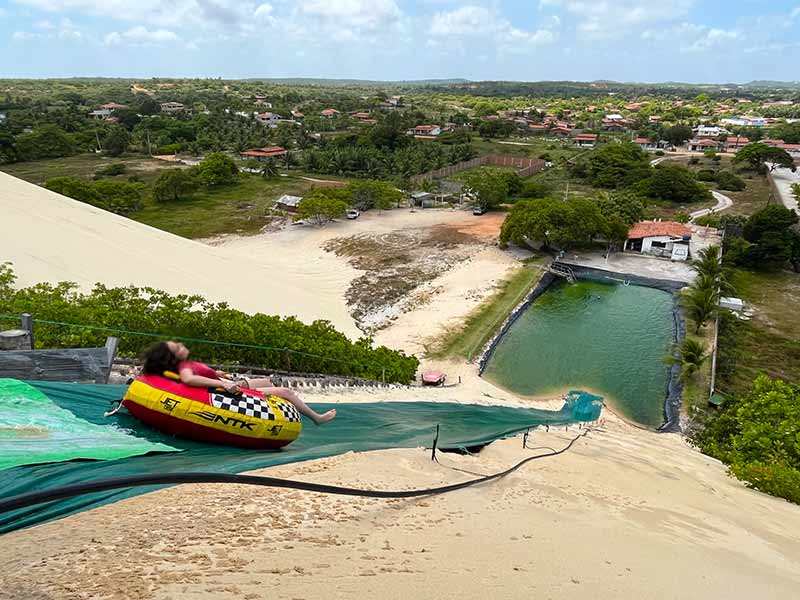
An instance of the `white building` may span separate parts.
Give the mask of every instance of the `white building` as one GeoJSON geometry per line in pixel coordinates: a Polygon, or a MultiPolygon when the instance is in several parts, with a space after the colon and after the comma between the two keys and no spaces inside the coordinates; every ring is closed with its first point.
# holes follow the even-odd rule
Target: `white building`
{"type": "Polygon", "coordinates": [[[177,102],[165,102],[160,104],[161,112],[169,114],[182,112],[185,110],[185,106],[181,103],[177,102]]]}
{"type": "Polygon", "coordinates": [[[276,113],[266,112],[255,115],[257,121],[271,128],[276,128],[278,124],[282,117],[276,113]]]}
{"type": "Polygon", "coordinates": [[[692,231],[683,224],[671,221],[643,221],[636,224],[628,233],[628,239],[625,244],[624,250],[682,261],[686,261],[689,257],[689,253],[692,231]]]}
{"type": "Polygon", "coordinates": [[[701,125],[693,129],[695,136],[699,138],[713,138],[718,137],[724,135],[729,135],[730,133],[727,129],[717,126],[701,125]]]}

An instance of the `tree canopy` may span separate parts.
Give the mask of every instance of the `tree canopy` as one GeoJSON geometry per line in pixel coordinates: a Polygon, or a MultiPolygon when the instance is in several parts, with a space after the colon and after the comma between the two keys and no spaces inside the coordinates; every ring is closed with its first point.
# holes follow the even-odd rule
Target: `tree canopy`
{"type": "Polygon", "coordinates": [[[732,397],[726,400],[717,415],[707,420],[704,429],[695,436],[694,441],[704,452],[727,463],[734,475],[756,489],[800,503],[800,387],[781,380],[772,380],[763,375],[755,379],[750,393],[742,397],[732,397]]]}
{"type": "Polygon", "coordinates": [[[733,159],[734,163],[739,163],[746,162],[755,170],[762,172],[766,169],[766,164],[771,163],[770,171],[776,167],[781,167],[795,169],[793,160],[786,150],[761,143],[752,143],[739,150],[733,159]]]}
{"type": "Polygon", "coordinates": [[[176,168],[177,169],[167,169],[162,171],[156,181],[153,188],[153,197],[156,202],[160,202],[177,201],[196,190],[199,184],[197,180],[189,170],[176,168]]]}
{"type": "Polygon", "coordinates": [[[647,155],[638,145],[629,143],[611,144],[604,145],[594,151],[585,159],[577,163],[572,169],[575,175],[587,177],[593,185],[605,188],[621,188],[635,183],[649,176],[652,169],[647,155]]]}
{"type": "Polygon", "coordinates": [[[344,216],[347,210],[347,203],[342,199],[342,195],[343,190],[321,189],[316,189],[311,192],[302,198],[298,206],[297,212],[294,217],[294,221],[303,220],[307,220],[315,224],[321,225],[334,219],[344,216]]]}
{"type": "Polygon", "coordinates": [[[209,154],[196,168],[196,172],[198,179],[203,185],[212,186],[232,183],[238,178],[239,170],[235,162],[226,154],[217,152],[209,154]]]}
{"type": "Polygon", "coordinates": [[[636,189],[642,194],[652,198],[680,203],[700,202],[713,200],[710,190],[700,183],[692,172],[684,167],[677,165],[660,165],[653,170],[651,175],[637,184],[636,189]]]}

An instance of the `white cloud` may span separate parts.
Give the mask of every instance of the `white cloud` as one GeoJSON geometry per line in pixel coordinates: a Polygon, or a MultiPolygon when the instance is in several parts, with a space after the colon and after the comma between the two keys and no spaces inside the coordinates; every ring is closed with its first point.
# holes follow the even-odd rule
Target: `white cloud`
{"type": "Polygon", "coordinates": [[[200,24],[212,26],[241,26],[250,23],[255,12],[260,7],[251,1],[215,0],[172,0],[168,3],[161,0],[54,0],[14,0],[16,3],[49,12],[63,12],[70,11],[97,16],[102,16],[138,24],[145,23],[159,27],[170,26],[196,25],[200,24]]]}
{"type": "Polygon", "coordinates": [[[686,15],[697,0],[672,0],[659,2],[651,0],[540,0],[539,6],[542,11],[551,8],[562,8],[573,15],[578,19],[577,30],[588,37],[596,39],[613,37],[630,33],[632,28],[650,23],[665,22],[677,19],[686,15]]]}
{"type": "Polygon", "coordinates": [[[744,35],[740,30],[728,30],[707,27],[707,26],[685,22],[677,26],[656,30],[651,29],[643,31],[640,37],[645,40],[659,42],[668,42],[681,53],[705,52],[728,46],[736,42],[737,46],[744,35]]]}
{"type": "MultiPolygon", "coordinates": [[[[503,51],[526,51],[529,45],[538,45],[551,43],[557,39],[557,33],[551,29],[543,28],[532,31],[523,30],[513,26],[510,22],[484,7],[470,4],[448,12],[442,12],[435,14],[431,20],[429,31],[432,36],[453,38],[468,35],[492,35],[496,47],[503,51]]],[[[547,24],[554,29],[558,27],[560,20],[556,17],[547,19],[547,24]]]]}
{"type": "Polygon", "coordinates": [[[180,42],[181,38],[175,33],[165,29],[149,30],[143,26],[137,26],[123,32],[112,32],[106,35],[103,42],[108,46],[125,45],[146,46],[174,44],[180,42]]]}
{"type": "Polygon", "coordinates": [[[494,17],[486,8],[479,6],[463,6],[453,11],[435,14],[431,20],[430,33],[434,35],[444,36],[451,35],[461,35],[465,34],[478,33],[488,28],[495,21],[494,17]]]}

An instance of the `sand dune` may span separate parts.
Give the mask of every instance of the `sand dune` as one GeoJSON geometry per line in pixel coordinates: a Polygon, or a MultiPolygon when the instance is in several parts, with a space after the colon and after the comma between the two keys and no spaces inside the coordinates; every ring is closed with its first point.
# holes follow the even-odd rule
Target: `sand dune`
{"type": "Polygon", "coordinates": [[[93,284],[150,286],[176,293],[198,293],[213,301],[225,301],[243,311],[296,316],[306,322],[325,318],[349,336],[358,337],[358,332],[344,302],[344,292],[354,272],[335,257],[319,251],[313,260],[298,260],[298,248],[273,245],[266,251],[233,252],[180,237],[65,197],[0,172],[0,213],[2,217],[2,235],[0,239],[0,260],[12,262],[22,286],[44,281],[73,281],[88,290],[93,284]]]}
{"type": "MultiPolygon", "coordinates": [[[[800,598],[799,507],[746,489],[726,475],[723,465],[687,447],[679,437],[638,431],[612,419],[580,441],[566,454],[533,462],[507,479],[434,498],[382,501],[233,486],[198,485],[163,490],[5,536],[0,551],[4,568],[0,595],[50,598],[376,598],[387,599],[582,598],[679,599],[800,598]]],[[[442,455],[437,466],[423,449],[393,450],[354,454],[263,470],[262,474],[378,489],[407,489],[460,481],[470,477],[446,465],[483,473],[499,470],[536,451],[522,449],[519,437],[493,444],[475,457],[442,455]]],[[[579,432],[575,429],[533,433],[532,445],[561,448],[579,432]]]]}

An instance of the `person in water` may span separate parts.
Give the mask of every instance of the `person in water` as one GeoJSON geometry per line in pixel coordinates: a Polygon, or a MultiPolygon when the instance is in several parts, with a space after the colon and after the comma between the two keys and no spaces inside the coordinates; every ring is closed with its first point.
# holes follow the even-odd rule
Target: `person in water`
{"type": "Polygon", "coordinates": [[[336,416],[335,408],[320,415],[303,402],[293,390],[283,387],[274,387],[270,378],[241,379],[234,381],[222,378],[221,374],[204,363],[188,360],[190,351],[183,343],[172,341],[155,343],[145,352],[143,374],[162,375],[166,371],[178,373],[183,384],[198,387],[223,387],[227,392],[238,393],[241,387],[257,390],[265,395],[273,395],[291,402],[299,412],[313,420],[318,425],[328,422],[336,416]]]}

